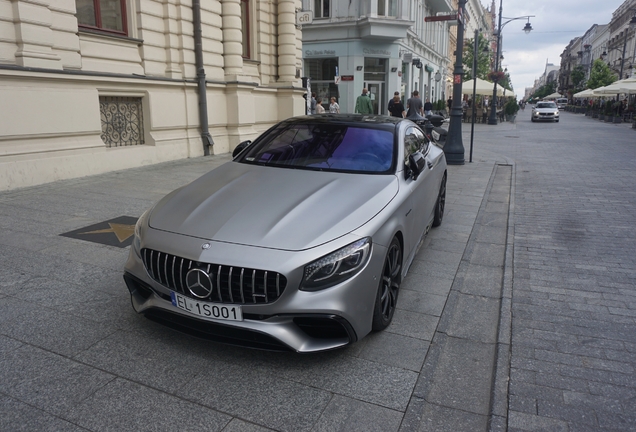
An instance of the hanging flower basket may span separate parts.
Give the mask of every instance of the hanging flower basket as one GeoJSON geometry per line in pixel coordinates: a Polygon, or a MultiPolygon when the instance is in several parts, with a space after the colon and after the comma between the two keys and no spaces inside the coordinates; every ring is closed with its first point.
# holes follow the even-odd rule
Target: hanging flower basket
{"type": "Polygon", "coordinates": [[[488,74],[488,78],[493,82],[497,82],[505,78],[505,73],[501,71],[497,71],[499,72],[491,72],[488,74]]]}

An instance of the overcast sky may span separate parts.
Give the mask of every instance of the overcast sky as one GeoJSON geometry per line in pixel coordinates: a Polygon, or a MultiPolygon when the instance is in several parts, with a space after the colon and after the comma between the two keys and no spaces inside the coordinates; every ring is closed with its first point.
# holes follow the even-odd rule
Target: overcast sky
{"type": "MultiPolygon", "coordinates": [[[[508,19],[528,15],[536,15],[529,20],[534,30],[526,35],[522,30],[526,23],[526,19],[513,21],[504,26],[502,31],[503,39],[502,47],[504,59],[501,64],[508,69],[517,98],[522,98],[526,87],[531,87],[535,79],[542,75],[545,69],[546,61],[558,66],[560,62],[560,55],[571,39],[582,35],[594,24],[608,24],[612,17],[612,13],[625,1],[621,0],[503,0],[503,24],[508,19]]],[[[499,14],[500,0],[495,0],[497,17],[499,14]]],[[[488,8],[493,0],[480,0],[488,8]]]]}

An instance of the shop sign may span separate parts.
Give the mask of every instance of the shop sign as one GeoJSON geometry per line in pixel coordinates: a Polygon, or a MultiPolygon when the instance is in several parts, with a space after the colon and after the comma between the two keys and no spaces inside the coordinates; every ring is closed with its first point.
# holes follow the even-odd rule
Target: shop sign
{"type": "Polygon", "coordinates": [[[344,75],[342,76],[341,77],[341,81],[352,81],[354,80],[354,76],[352,75],[344,75]]]}

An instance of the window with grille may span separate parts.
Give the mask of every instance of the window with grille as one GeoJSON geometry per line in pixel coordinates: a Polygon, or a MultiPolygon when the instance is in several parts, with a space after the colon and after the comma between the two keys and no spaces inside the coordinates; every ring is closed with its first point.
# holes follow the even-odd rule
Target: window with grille
{"type": "Polygon", "coordinates": [[[84,28],[95,29],[111,33],[126,35],[128,34],[126,16],[126,0],[75,0],[77,13],[76,15],[79,27],[84,28]]]}
{"type": "Polygon", "coordinates": [[[138,97],[128,97],[100,96],[99,100],[100,104],[100,108],[102,132],[101,137],[107,147],[113,147],[137,145],[144,145],[144,136],[142,102],[142,98],[138,97]]]}

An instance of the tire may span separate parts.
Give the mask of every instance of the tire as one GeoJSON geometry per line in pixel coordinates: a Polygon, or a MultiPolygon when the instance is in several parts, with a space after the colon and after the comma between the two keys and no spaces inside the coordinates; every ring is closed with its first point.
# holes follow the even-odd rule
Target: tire
{"type": "Polygon", "coordinates": [[[434,218],[432,226],[437,227],[441,225],[443,219],[445,207],[446,189],[446,175],[444,175],[441,183],[440,188],[437,199],[435,205],[434,218]]]}
{"type": "Polygon", "coordinates": [[[387,328],[391,322],[395,311],[401,282],[402,262],[402,254],[400,242],[395,236],[389,247],[385,258],[373,312],[373,318],[372,327],[373,331],[381,331],[387,328]]]}

